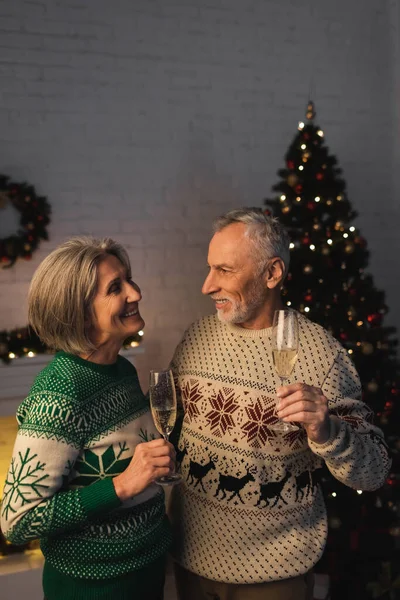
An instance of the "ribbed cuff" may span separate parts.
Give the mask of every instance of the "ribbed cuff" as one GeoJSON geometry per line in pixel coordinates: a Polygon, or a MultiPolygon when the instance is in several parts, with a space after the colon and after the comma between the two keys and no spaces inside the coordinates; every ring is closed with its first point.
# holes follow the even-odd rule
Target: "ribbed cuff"
{"type": "Polygon", "coordinates": [[[330,416],[330,433],[329,438],[325,443],[321,444],[308,440],[308,444],[312,452],[316,454],[325,460],[328,460],[338,455],[342,452],[345,445],[346,437],[346,429],[343,425],[343,422],[335,416],[330,416]]]}
{"type": "Polygon", "coordinates": [[[116,493],[114,488],[113,479],[110,477],[99,481],[80,490],[80,496],[83,507],[89,517],[93,517],[103,513],[107,513],[117,508],[122,504],[116,493]]]}

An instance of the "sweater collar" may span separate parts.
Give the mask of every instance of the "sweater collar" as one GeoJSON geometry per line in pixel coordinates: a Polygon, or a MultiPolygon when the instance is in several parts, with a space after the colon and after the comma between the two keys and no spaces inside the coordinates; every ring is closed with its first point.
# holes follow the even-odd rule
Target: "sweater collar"
{"type": "Polygon", "coordinates": [[[273,328],[272,327],[261,329],[248,329],[244,328],[232,323],[221,323],[221,325],[227,328],[227,330],[237,336],[255,339],[263,338],[270,339],[272,335],[273,328]]]}

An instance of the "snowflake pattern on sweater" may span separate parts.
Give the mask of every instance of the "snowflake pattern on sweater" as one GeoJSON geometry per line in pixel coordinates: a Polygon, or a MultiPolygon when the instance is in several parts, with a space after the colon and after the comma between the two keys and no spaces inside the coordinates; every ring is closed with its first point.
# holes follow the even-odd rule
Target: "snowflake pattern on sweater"
{"type": "Polygon", "coordinates": [[[170,528],[165,513],[163,490],[156,483],[123,504],[116,495],[112,479],[128,467],[137,444],[157,436],[147,401],[140,388],[136,370],[130,362],[119,356],[115,365],[98,365],[61,351],[37,377],[29,395],[21,404],[17,413],[19,427],[0,509],[2,529],[6,537],[16,544],[39,538],[47,562],[61,573],[84,579],[107,579],[139,569],[153,562],[165,553],[171,542],[170,528]]]}

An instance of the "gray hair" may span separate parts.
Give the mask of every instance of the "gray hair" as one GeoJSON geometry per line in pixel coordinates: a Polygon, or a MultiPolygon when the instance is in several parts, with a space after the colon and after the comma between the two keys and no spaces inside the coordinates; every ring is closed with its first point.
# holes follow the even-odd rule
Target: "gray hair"
{"type": "Polygon", "coordinates": [[[129,277],[131,273],[130,261],[126,251],[120,244],[109,238],[99,239],[83,236],[70,239],[51,252],[38,267],[32,279],[28,295],[28,318],[29,324],[45,344],[50,348],[76,354],[83,354],[93,351],[95,347],[88,336],[88,323],[92,315],[92,303],[97,291],[98,275],[98,265],[108,255],[113,255],[123,264],[129,277]]]}
{"type": "Polygon", "coordinates": [[[283,225],[276,218],[266,215],[263,209],[256,207],[246,207],[230,211],[224,215],[217,218],[213,223],[213,232],[216,233],[230,225],[236,223],[244,223],[247,227],[246,234],[253,243],[257,253],[257,260],[260,271],[263,271],[268,260],[274,257],[281,258],[285,266],[285,276],[288,270],[290,261],[289,236],[283,225]]]}

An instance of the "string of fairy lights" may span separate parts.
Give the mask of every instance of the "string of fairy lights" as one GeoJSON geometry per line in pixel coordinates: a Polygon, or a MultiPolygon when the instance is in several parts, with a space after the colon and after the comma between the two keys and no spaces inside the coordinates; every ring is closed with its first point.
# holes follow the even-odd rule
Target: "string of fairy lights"
{"type": "MultiPolygon", "coordinates": [[[[45,354],[54,354],[54,352],[44,346],[36,334],[28,328],[23,328],[10,331],[0,331],[0,359],[3,363],[8,364],[15,360],[20,358],[31,359],[38,355],[45,354]]],[[[126,350],[138,347],[142,342],[145,331],[141,330],[135,335],[130,337],[124,342],[123,347],[126,350]]]]}

